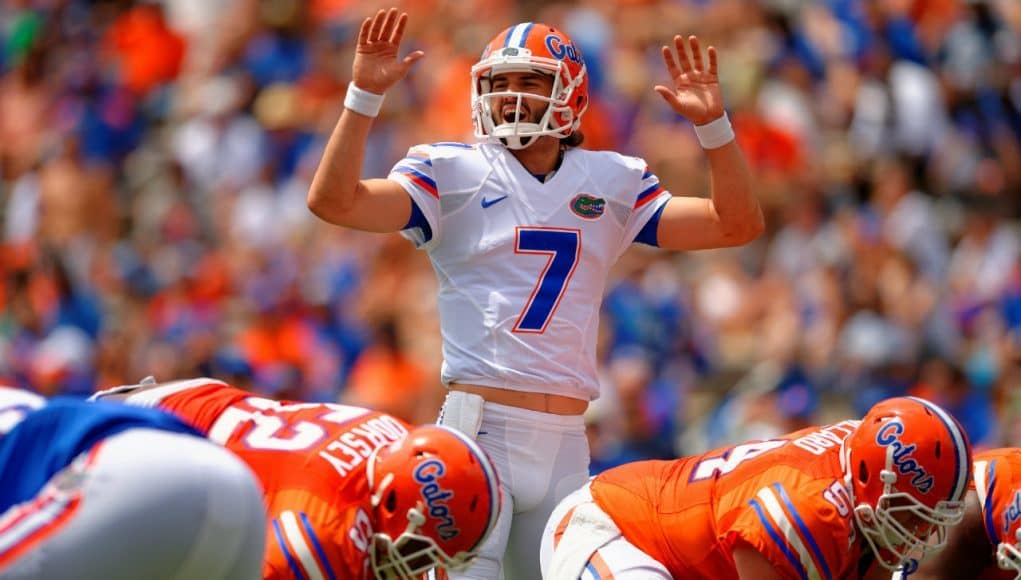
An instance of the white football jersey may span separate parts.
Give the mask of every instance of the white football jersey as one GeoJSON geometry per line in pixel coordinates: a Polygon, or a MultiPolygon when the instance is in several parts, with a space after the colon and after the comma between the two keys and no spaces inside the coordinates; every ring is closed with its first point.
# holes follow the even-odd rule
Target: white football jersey
{"type": "Polygon", "coordinates": [[[670,198],[643,160],[614,153],[573,149],[566,151],[560,168],[544,183],[537,179],[500,144],[437,143],[413,147],[388,176],[406,187],[428,226],[409,228],[402,233],[429,254],[439,282],[438,302],[444,355],[441,380],[562,395],[593,401],[598,395],[596,348],[600,308],[610,267],[670,198]]]}

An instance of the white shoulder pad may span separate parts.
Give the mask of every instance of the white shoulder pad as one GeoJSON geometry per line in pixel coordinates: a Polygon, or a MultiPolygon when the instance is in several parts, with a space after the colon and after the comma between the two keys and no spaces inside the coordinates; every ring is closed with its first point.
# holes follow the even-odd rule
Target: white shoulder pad
{"type": "Polygon", "coordinates": [[[141,383],[134,385],[127,385],[115,387],[95,393],[89,400],[95,401],[111,395],[117,394],[138,392],[128,396],[124,401],[130,404],[147,407],[156,407],[165,398],[183,391],[209,385],[217,385],[228,386],[225,382],[210,378],[198,378],[181,380],[164,383],[158,383],[151,381],[151,377],[147,377],[141,383]]]}

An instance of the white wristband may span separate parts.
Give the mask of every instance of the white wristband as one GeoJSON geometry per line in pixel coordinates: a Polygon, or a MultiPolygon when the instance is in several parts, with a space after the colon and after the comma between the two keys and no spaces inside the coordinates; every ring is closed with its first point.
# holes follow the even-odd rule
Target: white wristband
{"type": "Polygon", "coordinates": [[[722,116],[704,125],[696,125],[694,128],[696,135],[703,149],[713,149],[721,147],[734,140],[735,135],[726,112],[722,116]]]}
{"type": "Polygon", "coordinates": [[[375,117],[379,114],[385,95],[372,93],[356,86],[354,82],[350,82],[347,91],[344,101],[344,106],[348,109],[368,117],[375,117]]]}

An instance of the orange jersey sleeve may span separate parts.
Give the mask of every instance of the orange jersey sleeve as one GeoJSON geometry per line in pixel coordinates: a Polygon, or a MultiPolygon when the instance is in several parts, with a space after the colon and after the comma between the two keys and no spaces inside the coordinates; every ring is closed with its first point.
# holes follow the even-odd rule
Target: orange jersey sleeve
{"type": "Polygon", "coordinates": [[[745,542],[763,554],[786,578],[838,578],[854,571],[860,554],[852,526],[849,496],[843,484],[838,454],[840,442],[853,431],[858,422],[849,421],[827,426],[803,430],[775,440],[750,442],[675,461],[637,462],[604,472],[594,479],[591,487],[594,500],[608,513],[631,543],[666,566],[675,577],[706,578],[734,577],[736,572],[731,551],[737,542],[745,542]]]}
{"type": "Polygon", "coordinates": [[[368,555],[372,534],[368,496],[345,505],[327,504],[315,497],[299,492],[277,494],[269,507],[270,517],[267,527],[266,551],[263,575],[266,579],[323,578],[338,579],[347,578],[358,579],[370,577],[368,555]]]}
{"type": "Polygon", "coordinates": [[[858,556],[850,513],[849,496],[833,502],[836,495],[846,493],[839,478],[806,480],[795,472],[784,473],[777,474],[777,481],[756,491],[753,498],[734,506],[728,516],[735,519],[721,534],[720,540],[730,550],[739,542],[745,542],[764,555],[785,578],[840,578],[853,568],[858,556]]]}
{"type": "Polygon", "coordinates": [[[219,382],[205,380],[187,386],[170,384],[144,392],[161,407],[171,411],[207,433],[208,438],[227,447],[253,470],[263,489],[267,510],[267,550],[263,574],[268,578],[365,578],[368,570],[367,551],[372,534],[365,461],[374,450],[406,437],[411,426],[392,416],[362,408],[335,404],[276,401],[258,397],[219,382]]]}

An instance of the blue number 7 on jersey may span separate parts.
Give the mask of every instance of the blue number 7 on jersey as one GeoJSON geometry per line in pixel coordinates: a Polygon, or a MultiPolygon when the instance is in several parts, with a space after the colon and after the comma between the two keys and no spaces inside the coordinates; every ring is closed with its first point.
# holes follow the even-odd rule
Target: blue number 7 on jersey
{"type": "Polygon", "coordinates": [[[580,257],[581,247],[581,230],[569,229],[526,227],[518,227],[516,231],[515,254],[545,254],[549,257],[528,300],[514,327],[513,332],[530,333],[540,333],[544,332],[565,291],[580,257]]]}

